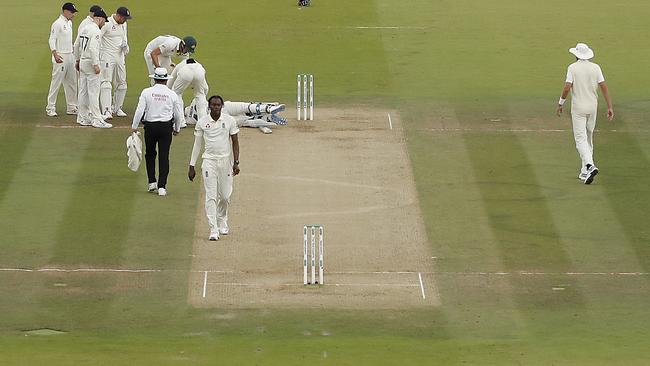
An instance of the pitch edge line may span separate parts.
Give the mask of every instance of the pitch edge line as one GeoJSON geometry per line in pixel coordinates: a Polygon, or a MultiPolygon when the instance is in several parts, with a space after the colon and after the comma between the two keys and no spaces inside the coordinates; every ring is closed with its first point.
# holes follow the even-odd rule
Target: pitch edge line
{"type": "Polygon", "coordinates": [[[81,272],[116,273],[153,273],[164,272],[167,270],[153,269],[108,269],[96,268],[98,269],[90,268],[67,269],[49,268],[32,269],[16,268],[0,268],[0,272],[62,272],[66,273],[73,272],[81,272]]]}
{"type": "Polygon", "coordinates": [[[205,271],[204,274],[203,288],[202,297],[205,298],[206,296],[207,289],[208,271],[205,271]]]}
{"type": "Polygon", "coordinates": [[[420,284],[421,294],[422,294],[423,300],[426,300],[425,292],[422,277],[421,272],[418,272],[419,284],[420,284]]]}

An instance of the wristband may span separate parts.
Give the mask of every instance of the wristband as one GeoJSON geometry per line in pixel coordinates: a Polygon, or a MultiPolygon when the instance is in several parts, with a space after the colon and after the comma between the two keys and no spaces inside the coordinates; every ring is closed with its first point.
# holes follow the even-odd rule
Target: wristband
{"type": "Polygon", "coordinates": [[[234,164],[238,164],[237,165],[239,164],[239,160],[234,160],[234,164]]]}
{"type": "Polygon", "coordinates": [[[559,106],[563,106],[564,102],[565,104],[566,99],[565,99],[561,97],[560,97],[558,102],[559,106]]]}

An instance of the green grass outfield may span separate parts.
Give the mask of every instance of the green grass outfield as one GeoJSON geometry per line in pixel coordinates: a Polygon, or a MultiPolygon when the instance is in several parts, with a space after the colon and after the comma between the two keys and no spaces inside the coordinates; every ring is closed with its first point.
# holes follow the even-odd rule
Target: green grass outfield
{"type": "MultiPolygon", "coordinates": [[[[311,8],[298,10],[293,1],[134,1],[128,5],[135,18],[129,23],[131,53],[127,60],[129,84],[126,107],[130,115],[147,80],[142,51],[149,40],[160,34],[193,35],[199,40],[197,58],[206,66],[211,89],[234,101],[273,98],[293,105],[296,72],[315,74],[317,106],[373,106],[395,108],[402,117],[435,267],[442,305],[429,311],[236,311],[195,309],[187,304],[187,282],[199,185],[182,185],[192,137],[186,133],[174,142],[170,183],[174,190],[165,202],[142,193],[146,173],[127,174],[124,156],[125,130],[53,129],[37,125],[74,123],[72,117],[46,118],[44,111],[51,67],[47,43],[48,29],[60,9],[61,2],[28,0],[4,5],[5,70],[0,76],[0,268],[162,268],[178,270],[134,277],[130,282],[108,275],[65,275],[66,289],[56,287],[63,275],[0,271],[0,365],[455,365],[647,365],[649,361],[650,237],[647,214],[650,203],[650,129],[648,123],[650,73],[646,45],[648,2],[641,0],[514,1],[480,1],[314,0],[311,8]],[[578,158],[573,146],[569,116],[557,119],[553,114],[571,56],[566,50],[580,40],[592,45],[614,98],[616,121],[610,124],[600,115],[595,154],[602,173],[588,188],[576,181],[578,158]],[[69,333],[51,336],[25,336],[24,331],[39,328],[63,329],[69,333]]],[[[80,3],[75,28],[91,3],[80,3]]],[[[123,4],[100,3],[107,11],[123,4]]],[[[63,93],[59,94],[59,113],[63,112],[63,93]]]]}

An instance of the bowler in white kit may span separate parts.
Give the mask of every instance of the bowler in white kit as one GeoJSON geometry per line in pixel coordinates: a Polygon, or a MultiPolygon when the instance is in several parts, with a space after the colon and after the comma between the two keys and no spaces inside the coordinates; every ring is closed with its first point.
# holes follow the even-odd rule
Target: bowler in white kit
{"type": "Polygon", "coordinates": [[[594,53],[585,43],[578,43],[575,47],[568,50],[578,59],[568,67],[565,83],[556,112],[558,116],[562,115],[564,102],[571,91],[571,111],[573,130],[576,147],[581,159],[581,169],[578,176],[585,184],[591,184],[599,171],[594,162],[593,155],[593,133],[595,128],[598,102],[598,89],[599,87],[607,103],[607,120],[613,120],[614,114],[611,98],[600,66],[590,61],[594,57],[594,53]]]}
{"type": "Polygon", "coordinates": [[[198,121],[195,127],[195,138],[188,170],[188,177],[192,182],[196,176],[195,165],[201,150],[201,145],[205,145],[201,169],[205,190],[205,208],[210,228],[209,240],[218,240],[220,235],[225,235],[229,234],[228,217],[228,209],[233,188],[233,177],[239,173],[239,148],[237,123],[233,117],[221,112],[224,102],[221,96],[211,96],[208,102],[211,114],[205,116],[198,121]]]}

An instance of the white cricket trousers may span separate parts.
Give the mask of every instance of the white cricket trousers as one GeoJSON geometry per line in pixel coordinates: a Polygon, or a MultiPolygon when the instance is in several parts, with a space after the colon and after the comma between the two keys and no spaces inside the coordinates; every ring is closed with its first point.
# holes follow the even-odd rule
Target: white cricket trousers
{"type": "Polygon", "coordinates": [[[123,62],[108,61],[104,60],[100,62],[102,70],[101,71],[101,82],[100,103],[101,111],[104,115],[108,111],[111,113],[116,112],[122,108],[126,93],[127,88],[126,73],[126,66],[123,62]],[[114,101],[111,95],[114,87],[115,90],[114,101]]]}
{"type": "Polygon", "coordinates": [[[191,87],[193,91],[193,100],[189,105],[195,105],[199,119],[207,115],[208,106],[207,97],[209,87],[205,79],[205,71],[196,69],[186,66],[178,72],[171,89],[178,95],[182,103],[183,103],[182,95],[187,88],[191,87]]]}
{"type": "Polygon", "coordinates": [[[100,119],[101,113],[99,105],[100,83],[100,74],[95,74],[93,66],[90,62],[80,62],[79,98],[79,102],[78,121],[85,119],[92,121],[100,119]]]}
{"type": "Polygon", "coordinates": [[[580,155],[583,171],[588,163],[594,166],[593,155],[593,132],[595,128],[597,110],[590,111],[589,113],[585,113],[572,110],[572,118],[573,132],[577,151],[580,155]]]}
{"type": "Polygon", "coordinates": [[[53,56],[52,59],[52,77],[47,100],[46,112],[56,112],[56,104],[59,88],[63,83],[67,106],[67,112],[71,113],[77,110],[77,72],[75,68],[75,59],[73,53],[63,53],[59,55],[63,58],[63,63],[56,63],[53,56]]]}
{"type": "Polygon", "coordinates": [[[203,159],[201,168],[205,191],[205,209],[209,224],[212,231],[222,228],[227,227],[228,213],[228,208],[233,187],[232,165],[230,157],[219,159],[203,159]]]}

